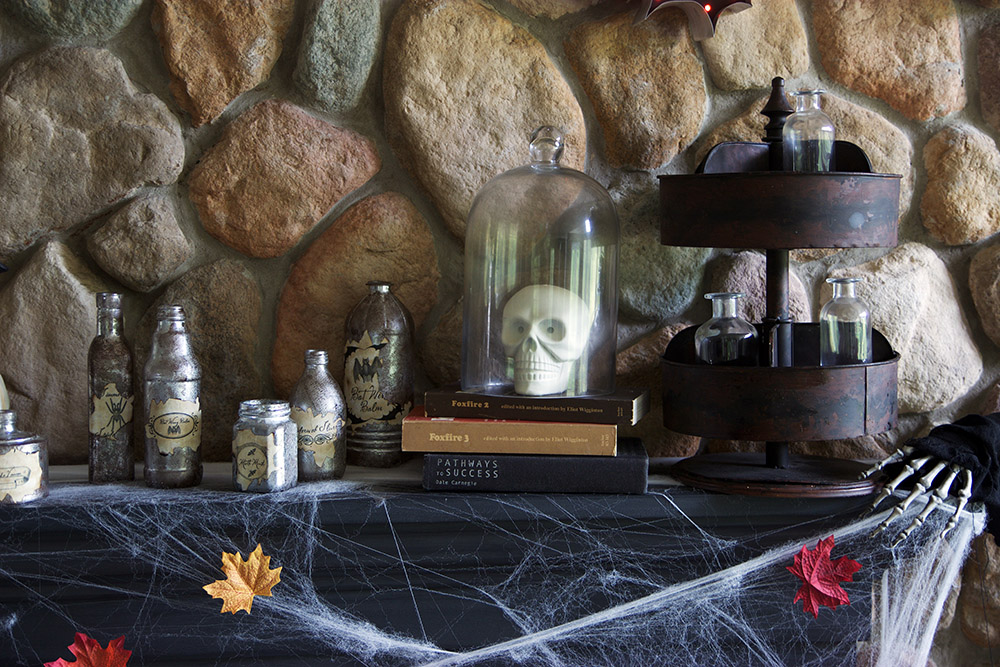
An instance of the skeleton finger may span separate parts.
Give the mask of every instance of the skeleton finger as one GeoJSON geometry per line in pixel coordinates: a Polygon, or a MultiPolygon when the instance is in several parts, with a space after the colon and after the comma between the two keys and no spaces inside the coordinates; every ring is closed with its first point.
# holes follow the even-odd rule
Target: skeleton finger
{"type": "MultiPolygon", "coordinates": [[[[894,492],[901,482],[919,471],[932,457],[926,456],[907,462],[903,470],[899,475],[884,486],[869,508],[869,512],[874,511],[880,503],[894,492]]],[[[902,513],[901,509],[895,516],[902,513]]],[[[880,528],[874,532],[879,532],[880,528]]]]}
{"type": "Polygon", "coordinates": [[[887,466],[898,461],[910,455],[914,451],[912,447],[908,446],[903,446],[884,459],[878,462],[866,470],[859,476],[859,480],[866,479],[872,476],[883,469],[887,466]]]}
{"type": "MultiPolygon", "coordinates": [[[[915,530],[924,523],[926,519],[934,510],[942,507],[949,494],[951,486],[960,469],[954,465],[950,465],[949,470],[941,483],[937,484],[923,511],[913,520],[907,528],[898,535],[892,546],[894,547],[903,541],[915,530]]],[[[941,462],[929,473],[917,484],[931,483],[943,467],[945,463],[941,462]]]]}
{"type": "Polygon", "coordinates": [[[973,479],[971,471],[952,464],[953,469],[960,470],[964,481],[964,485],[957,493],[957,502],[955,510],[942,532],[940,538],[946,537],[949,532],[957,525],[960,514],[970,499],[973,479]]]}
{"type": "Polygon", "coordinates": [[[892,547],[896,546],[906,539],[915,529],[922,525],[931,512],[942,503],[941,499],[936,495],[932,495],[929,499],[923,511],[912,521],[908,527],[899,534],[893,543],[892,547]]]}

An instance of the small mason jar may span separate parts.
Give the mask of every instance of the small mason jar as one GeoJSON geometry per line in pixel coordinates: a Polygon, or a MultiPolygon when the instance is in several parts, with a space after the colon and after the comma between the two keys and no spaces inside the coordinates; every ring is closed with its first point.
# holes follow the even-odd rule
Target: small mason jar
{"type": "Polygon", "coordinates": [[[758,364],[758,342],[756,328],[749,322],[741,317],[738,312],[738,300],[744,297],[743,293],[726,292],[705,294],[705,298],[712,301],[713,316],[700,326],[695,333],[696,357],[700,363],[719,365],[732,365],[753,366],[758,364]]]}
{"type": "Polygon", "coordinates": [[[0,504],[17,504],[26,503],[46,496],[48,492],[48,461],[46,437],[16,430],[16,416],[13,410],[0,410],[0,504]]]}
{"type": "Polygon", "coordinates": [[[233,481],[235,490],[264,493],[280,491],[296,486],[298,477],[297,446],[297,427],[290,417],[290,406],[286,401],[266,400],[246,400],[240,404],[238,420],[233,429],[233,481]]]}

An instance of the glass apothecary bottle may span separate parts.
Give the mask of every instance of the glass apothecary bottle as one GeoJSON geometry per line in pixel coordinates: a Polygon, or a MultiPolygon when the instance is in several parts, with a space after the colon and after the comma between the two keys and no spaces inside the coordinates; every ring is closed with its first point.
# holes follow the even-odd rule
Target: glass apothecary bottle
{"type": "Polygon", "coordinates": [[[88,354],[90,394],[90,411],[89,424],[90,442],[88,471],[90,483],[102,483],[133,480],[134,476],[133,427],[133,357],[129,346],[122,333],[121,294],[103,292],[97,294],[97,335],[92,341],[88,354]]]}
{"type": "Polygon", "coordinates": [[[326,350],[308,349],[305,353],[305,367],[302,375],[294,387],[290,396],[291,417],[298,427],[298,447],[299,481],[308,482],[342,478],[346,467],[346,404],[342,391],[328,370],[328,355],[326,350]]]}
{"type": "Polygon", "coordinates": [[[856,286],[861,280],[855,277],[828,278],[827,282],[833,286],[833,296],[822,308],[820,314],[820,366],[831,366],[870,363],[872,359],[872,329],[870,313],[866,305],[856,295],[856,286]]]}
{"type": "Polygon", "coordinates": [[[558,164],[563,151],[563,137],[557,129],[545,126],[534,131],[529,146],[530,164],[505,172],[483,185],[471,208],[466,231],[463,330],[462,387],[466,391],[570,396],[603,394],[614,390],[617,307],[617,267],[619,251],[619,223],[613,202],[605,189],[589,176],[558,164]]]}
{"type": "Polygon", "coordinates": [[[835,137],[835,129],[830,119],[821,109],[821,95],[826,91],[818,90],[801,90],[793,93],[795,100],[795,111],[785,120],[782,135],[784,170],[788,171],[805,172],[825,172],[831,170],[835,137]]]}
{"type": "Polygon", "coordinates": [[[297,426],[290,416],[290,407],[287,402],[266,399],[242,401],[239,408],[238,420],[233,429],[233,482],[235,490],[262,493],[278,492],[296,486],[298,466],[297,426]]]}
{"type": "Polygon", "coordinates": [[[48,462],[47,441],[44,436],[19,431],[16,427],[16,413],[10,410],[0,410],[0,504],[17,504],[26,503],[44,497],[48,494],[48,462]]]}
{"type": "Polygon", "coordinates": [[[694,336],[697,360],[701,363],[716,365],[755,366],[758,362],[758,337],[756,329],[752,324],[740,316],[738,308],[738,301],[745,295],[737,292],[708,293],[704,297],[712,301],[712,317],[697,328],[694,336]]]}

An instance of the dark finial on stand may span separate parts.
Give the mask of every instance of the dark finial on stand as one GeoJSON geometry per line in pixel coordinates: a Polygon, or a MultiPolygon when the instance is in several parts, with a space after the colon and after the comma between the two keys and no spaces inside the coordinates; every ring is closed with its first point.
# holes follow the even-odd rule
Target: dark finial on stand
{"type": "Polygon", "coordinates": [[[783,128],[785,120],[794,110],[788,101],[784,88],[784,78],[775,76],[772,80],[772,87],[771,94],[760,114],[767,116],[769,121],[765,128],[766,132],[764,142],[781,142],[783,128]]]}

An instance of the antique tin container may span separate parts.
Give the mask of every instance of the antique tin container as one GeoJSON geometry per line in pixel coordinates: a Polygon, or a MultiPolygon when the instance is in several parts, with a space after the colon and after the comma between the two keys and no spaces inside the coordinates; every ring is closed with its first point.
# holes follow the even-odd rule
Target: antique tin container
{"type": "Polygon", "coordinates": [[[133,429],[133,358],[129,346],[122,334],[121,294],[102,292],[97,295],[97,335],[92,342],[88,354],[90,393],[90,413],[89,426],[90,440],[88,473],[90,482],[101,483],[132,480],[134,476],[133,429]]]}
{"type": "Polygon", "coordinates": [[[290,419],[289,403],[273,400],[248,400],[240,403],[239,418],[233,429],[233,482],[235,490],[264,493],[281,491],[296,486],[298,477],[298,444],[296,423],[290,419]]]}
{"type": "Polygon", "coordinates": [[[348,416],[347,463],[365,466],[386,467],[396,465],[402,461],[401,442],[402,420],[413,407],[414,348],[412,317],[405,307],[390,291],[390,282],[369,281],[370,292],[350,313],[346,326],[344,389],[348,416]]]}
{"type": "Polygon", "coordinates": [[[21,432],[16,429],[16,414],[9,410],[1,410],[0,415],[0,504],[19,504],[29,502],[46,496],[48,492],[48,457],[46,439],[42,436],[21,432]]]}
{"type": "Polygon", "coordinates": [[[199,484],[202,477],[200,450],[201,438],[200,367],[193,353],[182,306],[166,305],[159,308],[157,327],[153,335],[150,354],[144,368],[145,481],[149,486],[161,488],[187,487],[199,484]]]}
{"type": "Polygon", "coordinates": [[[343,393],[328,371],[328,355],[326,351],[309,349],[305,353],[305,370],[293,389],[290,399],[291,417],[298,427],[298,473],[300,481],[319,481],[343,477],[346,465],[346,406],[343,393]]]}

